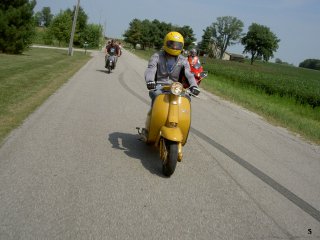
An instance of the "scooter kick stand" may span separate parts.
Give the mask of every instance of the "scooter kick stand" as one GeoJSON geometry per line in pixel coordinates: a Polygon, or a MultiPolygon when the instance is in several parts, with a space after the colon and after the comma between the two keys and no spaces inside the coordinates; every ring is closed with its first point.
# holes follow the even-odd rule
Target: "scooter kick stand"
{"type": "Polygon", "coordinates": [[[137,130],[139,135],[143,134],[141,133],[143,132],[139,130],[142,129],[140,127],[136,127],[137,130]]]}
{"type": "Polygon", "coordinates": [[[138,140],[142,141],[147,142],[147,138],[146,135],[147,137],[146,133],[147,135],[146,130],[145,128],[136,127],[137,130],[139,135],[141,138],[138,140]]]}

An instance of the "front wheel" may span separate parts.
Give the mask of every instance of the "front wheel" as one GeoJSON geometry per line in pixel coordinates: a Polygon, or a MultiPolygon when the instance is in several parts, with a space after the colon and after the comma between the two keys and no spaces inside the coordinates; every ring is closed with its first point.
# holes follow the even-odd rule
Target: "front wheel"
{"type": "Polygon", "coordinates": [[[168,177],[170,177],[174,172],[176,167],[178,156],[178,143],[173,141],[165,140],[165,146],[167,150],[167,157],[165,161],[163,163],[163,174],[168,177]]]}

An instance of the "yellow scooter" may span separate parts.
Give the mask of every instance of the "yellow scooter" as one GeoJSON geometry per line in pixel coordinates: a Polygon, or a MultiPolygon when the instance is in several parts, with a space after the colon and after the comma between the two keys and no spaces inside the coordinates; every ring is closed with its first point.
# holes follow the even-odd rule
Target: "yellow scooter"
{"type": "Polygon", "coordinates": [[[181,161],[183,156],[182,153],[182,146],[184,146],[187,140],[190,127],[191,117],[190,96],[191,94],[188,89],[184,89],[182,84],[178,82],[175,82],[169,85],[165,85],[161,86],[162,94],[158,95],[155,99],[151,109],[148,113],[144,129],[137,128],[139,134],[148,145],[153,144],[160,149],[160,158],[163,162],[163,175],[170,177],[174,172],[176,167],[177,161],[181,161]]]}

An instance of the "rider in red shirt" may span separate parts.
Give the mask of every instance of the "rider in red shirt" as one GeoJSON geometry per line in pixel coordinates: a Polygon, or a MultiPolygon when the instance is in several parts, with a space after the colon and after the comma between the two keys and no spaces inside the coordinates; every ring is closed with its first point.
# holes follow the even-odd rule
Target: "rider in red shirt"
{"type": "Polygon", "coordinates": [[[197,55],[197,53],[196,49],[191,49],[188,56],[188,61],[190,65],[190,67],[194,67],[197,64],[201,65],[199,58],[197,55]]]}

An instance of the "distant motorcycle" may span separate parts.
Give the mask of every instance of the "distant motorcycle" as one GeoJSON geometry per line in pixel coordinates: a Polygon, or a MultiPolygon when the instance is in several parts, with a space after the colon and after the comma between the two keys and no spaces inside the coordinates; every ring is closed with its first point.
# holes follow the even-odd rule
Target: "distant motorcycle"
{"type": "Polygon", "coordinates": [[[116,62],[117,59],[115,55],[110,54],[106,56],[106,60],[104,61],[106,61],[105,68],[109,69],[108,70],[108,73],[111,73],[112,70],[114,70],[116,62]]]}

